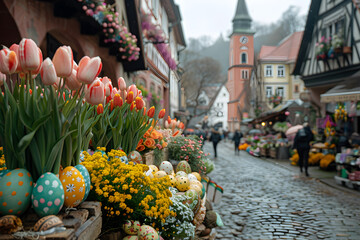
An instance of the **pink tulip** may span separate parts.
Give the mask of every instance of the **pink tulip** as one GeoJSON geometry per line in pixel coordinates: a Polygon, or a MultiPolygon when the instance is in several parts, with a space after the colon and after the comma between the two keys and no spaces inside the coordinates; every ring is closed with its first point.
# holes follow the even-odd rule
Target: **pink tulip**
{"type": "Polygon", "coordinates": [[[50,59],[51,58],[46,58],[44,62],[42,63],[41,72],[40,72],[43,84],[46,85],[53,85],[55,82],[56,84],[57,77],[54,65],[50,59]]]}
{"type": "Polygon", "coordinates": [[[130,91],[133,92],[133,98],[135,99],[136,98],[138,94],[138,90],[135,84],[131,84],[133,85],[130,85],[127,91],[129,94],[130,91]]]}
{"type": "Polygon", "coordinates": [[[104,85],[106,93],[106,97],[110,96],[112,92],[113,87],[112,84],[111,79],[108,78],[108,77],[104,77],[100,79],[101,81],[104,85]]]}
{"type": "Polygon", "coordinates": [[[36,76],[34,78],[40,73],[41,66],[43,61],[43,57],[42,52],[40,48],[38,48],[38,51],[40,59],[40,64],[37,69],[31,71],[31,74],[36,76]]]}
{"type": "Polygon", "coordinates": [[[15,72],[18,64],[18,59],[17,61],[16,53],[7,48],[5,48],[0,51],[0,71],[5,74],[11,74],[15,72]]]}
{"type": "Polygon", "coordinates": [[[76,90],[80,89],[80,88],[82,84],[78,81],[76,77],[77,73],[78,72],[74,69],[72,69],[72,72],[70,76],[66,78],[66,84],[68,88],[72,90],[76,90]]]}
{"type": "Polygon", "coordinates": [[[78,66],[76,62],[74,60],[73,62],[73,70],[74,68],[77,72],[78,70],[78,66]]]}
{"type": "Polygon", "coordinates": [[[19,58],[22,70],[25,72],[31,71],[35,71],[40,68],[42,59],[42,54],[36,44],[32,39],[28,39],[24,38],[25,39],[22,39],[19,45],[19,58]]]}
{"type": "Polygon", "coordinates": [[[78,68],[77,77],[78,81],[83,83],[90,84],[91,84],[100,73],[102,68],[102,65],[100,57],[95,57],[90,59],[87,55],[80,60],[78,68]]]}
{"type": "Polygon", "coordinates": [[[19,52],[19,46],[18,44],[14,44],[10,46],[10,50],[15,52],[16,54],[18,64],[15,72],[22,72],[22,70],[19,57],[20,57],[19,52]]]}
{"type": "Polygon", "coordinates": [[[126,90],[126,83],[124,79],[125,78],[119,77],[118,82],[118,86],[121,91],[126,90]]]}
{"type": "Polygon", "coordinates": [[[112,90],[111,95],[110,94],[111,99],[113,99],[115,95],[115,94],[119,94],[120,96],[120,92],[115,86],[112,90]]]}
{"type": "Polygon", "coordinates": [[[0,72],[0,87],[3,85],[6,80],[6,75],[0,72]]]}
{"type": "Polygon", "coordinates": [[[93,105],[97,105],[103,103],[105,98],[105,88],[103,83],[97,78],[92,84],[87,86],[86,92],[85,95],[85,100],[89,103],[93,105]]]}
{"type": "Polygon", "coordinates": [[[68,46],[62,46],[56,50],[55,54],[53,58],[53,62],[56,70],[57,76],[60,77],[65,78],[70,76],[72,72],[73,66],[73,54],[71,48],[68,46]]]}

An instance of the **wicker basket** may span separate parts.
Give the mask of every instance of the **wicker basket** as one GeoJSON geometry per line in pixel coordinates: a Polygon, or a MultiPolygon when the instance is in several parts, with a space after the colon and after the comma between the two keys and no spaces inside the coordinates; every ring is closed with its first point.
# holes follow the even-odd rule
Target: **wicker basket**
{"type": "Polygon", "coordinates": [[[143,159],[143,163],[147,165],[153,165],[154,163],[154,153],[155,152],[151,151],[149,152],[145,154],[144,153],[143,159]]]}

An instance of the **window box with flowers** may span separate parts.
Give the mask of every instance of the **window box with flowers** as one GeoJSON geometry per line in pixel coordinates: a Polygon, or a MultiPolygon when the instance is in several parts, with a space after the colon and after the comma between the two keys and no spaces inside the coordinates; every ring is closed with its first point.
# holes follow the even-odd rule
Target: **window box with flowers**
{"type": "Polygon", "coordinates": [[[277,94],[274,95],[270,97],[269,98],[269,103],[273,105],[274,108],[280,104],[282,103],[283,97],[277,94]]]}
{"type": "Polygon", "coordinates": [[[342,37],[338,34],[334,34],[331,42],[331,45],[334,50],[335,54],[341,54],[343,51],[343,47],[344,41],[342,37]]]}
{"type": "Polygon", "coordinates": [[[322,36],[319,42],[316,43],[316,56],[317,60],[325,60],[327,59],[327,55],[330,48],[329,39],[325,38],[325,36],[322,36]]]}

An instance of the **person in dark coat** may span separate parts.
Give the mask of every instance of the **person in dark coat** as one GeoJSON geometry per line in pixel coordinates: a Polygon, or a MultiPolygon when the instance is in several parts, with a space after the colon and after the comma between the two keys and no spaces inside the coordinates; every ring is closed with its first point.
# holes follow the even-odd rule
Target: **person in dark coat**
{"type": "Polygon", "coordinates": [[[214,150],[215,158],[217,158],[217,145],[221,140],[221,135],[218,128],[216,126],[215,128],[211,130],[210,142],[211,141],[212,141],[214,150]]]}
{"type": "Polygon", "coordinates": [[[235,155],[239,155],[239,147],[241,139],[243,136],[243,135],[237,128],[237,131],[236,129],[232,140],[234,141],[235,147],[235,155]]]}
{"type": "Polygon", "coordinates": [[[314,136],[309,126],[308,127],[308,123],[304,123],[304,128],[301,129],[297,132],[294,140],[293,149],[297,149],[297,150],[299,157],[299,163],[300,171],[303,172],[303,168],[304,166],[306,176],[309,176],[308,171],[308,162],[310,146],[310,142],[314,140],[314,136]]]}

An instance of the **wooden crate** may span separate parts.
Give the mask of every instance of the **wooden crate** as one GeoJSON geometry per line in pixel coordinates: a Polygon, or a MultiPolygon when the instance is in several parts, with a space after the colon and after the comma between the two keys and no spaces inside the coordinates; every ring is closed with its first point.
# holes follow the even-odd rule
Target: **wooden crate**
{"type": "MultiPolygon", "coordinates": [[[[102,224],[102,217],[101,206],[99,202],[92,202],[88,201],[83,203],[78,207],[76,211],[71,211],[68,213],[62,212],[57,215],[63,222],[66,229],[65,231],[59,233],[51,234],[44,236],[40,236],[39,240],[40,239],[55,240],[71,240],[75,239],[82,240],[93,240],[97,239],[101,232],[102,224]]],[[[35,224],[39,219],[39,218],[31,209],[21,217],[24,227],[24,231],[30,231],[35,224]]],[[[11,235],[7,234],[0,234],[0,240],[11,240],[16,238],[11,235]]],[[[22,239],[34,239],[32,238],[26,238],[26,237],[22,239]]]]}

